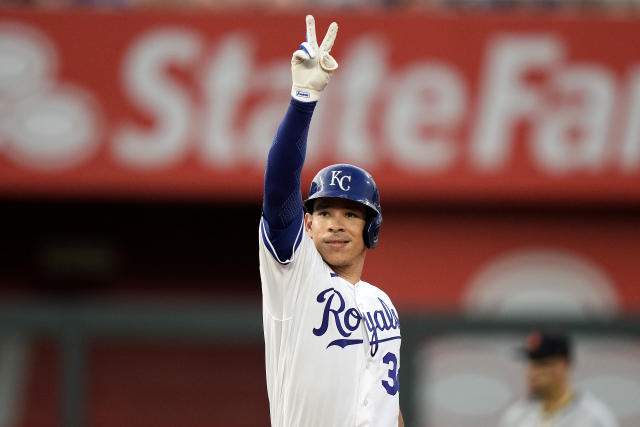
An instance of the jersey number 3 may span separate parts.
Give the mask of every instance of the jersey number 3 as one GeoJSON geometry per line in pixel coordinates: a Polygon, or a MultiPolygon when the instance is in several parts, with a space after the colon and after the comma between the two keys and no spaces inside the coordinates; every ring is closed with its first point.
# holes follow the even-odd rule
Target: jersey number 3
{"type": "Polygon", "coordinates": [[[398,391],[399,387],[397,363],[397,358],[394,353],[388,352],[382,359],[385,364],[390,365],[391,363],[391,369],[388,370],[388,375],[391,381],[384,380],[381,382],[383,387],[385,388],[388,394],[394,396],[398,391]]]}

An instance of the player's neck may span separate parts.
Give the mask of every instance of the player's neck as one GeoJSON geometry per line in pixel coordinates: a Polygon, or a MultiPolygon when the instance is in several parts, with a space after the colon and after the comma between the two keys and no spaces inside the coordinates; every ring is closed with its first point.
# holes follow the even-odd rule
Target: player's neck
{"type": "Polygon", "coordinates": [[[344,266],[340,266],[330,265],[333,271],[340,277],[354,285],[359,282],[361,277],[364,265],[364,253],[362,259],[355,263],[350,265],[344,266]]]}
{"type": "Polygon", "coordinates": [[[362,266],[359,270],[348,267],[331,266],[332,271],[342,278],[353,285],[354,285],[360,281],[360,276],[362,276],[362,266]]]}
{"type": "Polygon", "coordinates": [[[569,384],[563,384],[563,386],[545,398],[542,403],[545,414],[550,415],[554,414],[565,407],[566,405],[570,403],[573,398],[573,391],[569,384]]]}

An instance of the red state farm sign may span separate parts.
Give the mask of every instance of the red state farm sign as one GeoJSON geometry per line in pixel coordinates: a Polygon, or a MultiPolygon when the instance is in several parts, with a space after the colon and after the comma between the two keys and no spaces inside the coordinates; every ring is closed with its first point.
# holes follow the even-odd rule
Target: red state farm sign
{"type": "MultiPolygon", "coordinates": [[[[385,201],[418,200],[576,200],[611,201],[640,200],[640,20],[631,18],[538,16],[531,18],[504,15],[444,17],[382,13],[317,16],[321,33],[333,18],[341,27],[333,53],[341,65],[320,102],[310,132],[305,179],[326,163],[353,162],[370,170],[382,188],[385,201]]],[[[287,105],[290,84],[289,57],[304,35],[303,15],[204,14],[112,13],[65,12],[47,13],[8,12],[0,22],[0,192],[7,194],[155,195],[236,198],[256,198],[260,195],[265,159],[272,137],[287,105]]]]}

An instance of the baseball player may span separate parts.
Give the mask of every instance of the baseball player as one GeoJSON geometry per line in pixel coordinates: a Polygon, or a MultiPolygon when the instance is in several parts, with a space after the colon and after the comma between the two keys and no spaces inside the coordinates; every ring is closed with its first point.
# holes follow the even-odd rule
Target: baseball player
{"type": "Polygon", "coordinates": [[[308,198],[303,201],[301,190],[301,172],[305,156],[307,135],[315,105],[338,64],[329,53],[334,43],[338,28],[334,21],[321,44],[317,45],[314,18],[309,15],[306,19],[306,40],[292,56],[292,100],[276,134],[268,157],[265,175],[263,209],[259,230],[259,254],[263,299],[263,315],[267,384],[272,425],[278,427],[333,427],[376,426],[385,427],[403,425],[399,410],[400,326],[397,312],[389,297],[378,288],[360,279],[367,249],[376,247],[382,219],[378,190],[371,175],[356,166],[345,164],[332,165],[320,170],[311,183],[308,198]]]}
{"type": "Polygon", "coordinates": [[[527,338],[525,347],[519,350],[529,362],[527,376],[529,392],[528,398],[514,404],[503,414],[500,427],[618,427],[617,420],[602,402],[588,392],[574,390],[569,378],[572,353],[570,340],[565,334],[532,332],[527,338]]]}

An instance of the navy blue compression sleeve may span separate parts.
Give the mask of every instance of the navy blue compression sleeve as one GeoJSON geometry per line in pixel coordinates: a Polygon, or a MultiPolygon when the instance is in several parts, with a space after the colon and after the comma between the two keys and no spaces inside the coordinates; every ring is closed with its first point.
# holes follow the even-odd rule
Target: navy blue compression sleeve
{"type": "Polygon", "coordinates": [[[265,174],[263,208],[263,214],[266,237],[268,237],[277,259],[284,261],[290,258],[295,244],[299,243],[300,229],[303,213],[303,208],[301,188],[301,175],[306,153],[306,146],[309,127],[316,102],[304,103],[292,99],[289,107],[278,129],[269,152],[265,174]]]}

